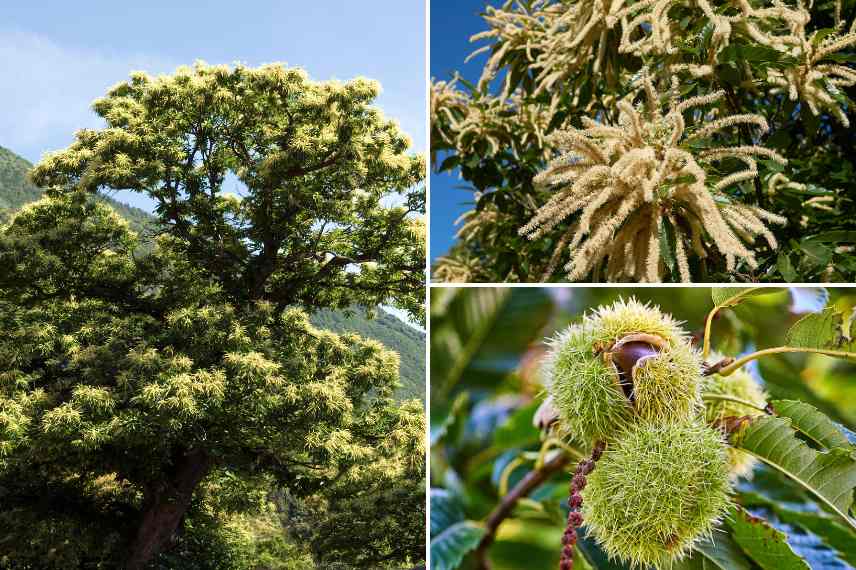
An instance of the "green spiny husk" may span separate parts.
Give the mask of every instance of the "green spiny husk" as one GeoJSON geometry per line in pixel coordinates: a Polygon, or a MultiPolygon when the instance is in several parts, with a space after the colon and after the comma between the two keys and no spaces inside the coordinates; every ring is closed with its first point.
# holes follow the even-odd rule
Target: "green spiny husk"
{"type": "Polygon", "coordinates": [[[657,309],[632,299],[618,301],[584,317],[581,323],[572,325],[553,338],[543,370],[544,380],[560,416],[562,429],[571,437],[586,444],[599,440],[608,440],[635,421],[680,421],[695,415],[701,405],[699,393],[701,362],[699,355],[688,343],[686,334],[675,320],[657,309]],[[610,350],[623,340],[635,335],[643,335],[657,339],[659,355],[640,361],[634,374],[634,402],[630,401],[620,385],[618,372],[610,359],[610,350]]]}
{"type": "Polygon", "coordinates": [[[583,515],[588,531],[611,557],[620,559],[634,567],[664,568],[687,553],[698,538],[710,533],[729,505],[730,484],[725,444],[720,433],[698,421],[659,424],[644,422],[631,427],[611,442],[591,475],[583,492],[583,515]]]}
{"type": "MultiPolygon", "coordinates": [[[[744,370],[740,369],[727,376],[716,374],[705,377],[702,382],[702,392],[711,394],[727,396],[747,401],[763,408],[767,400],[767,395],[760,385],[750,373],[744,370]]],[[[728,417],[757,416],[764,414],[758,410],[735,402],[716,400],[705,401],[705,419],[707,423],[713,425],[728,417]]],[[[749,477],[758,461],[749,454],[728,446],[728,456],[732,478],[749,477]]],[[[716,362],[722,359],[721,355],[713,353],[708,361],[716,362]]]]}

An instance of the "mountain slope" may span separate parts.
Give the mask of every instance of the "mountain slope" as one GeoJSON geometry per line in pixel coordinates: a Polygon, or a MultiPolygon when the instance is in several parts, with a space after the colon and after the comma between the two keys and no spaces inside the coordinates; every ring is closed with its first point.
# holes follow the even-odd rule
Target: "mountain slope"
{"type": "Polygon", "coordinates": [[[8,150],[0,146],[0,210],[15,210],[27,203],[37,200],[41,195],[42,191],[28,180],[26,175],[32,165],[27,161],[8,150]]]}
{"type": "MultiPolygon", "coordinates": [[[[425,398],[425,334],[409,326],[380,308],[374,320],[366,318],[364,310],[356,309],[350,317],[339,311],[322,310],[313,315],[311,320],[316,326],[339,332],[352,332],[380,341],[388,348],[399,353],[401,362],[400,373],[402,387],[397,394],[399,398],[425,398]]],[[[41,197],[43,191],[28,180],[27,173],[33,165],[26,160],[0,145],[0,224],[13,211],[41,197]]],[[[108,198],[102,199],[128,221],[132,229],[139,233],[152,227],[154,218],[146,212],[108,198]]]]}

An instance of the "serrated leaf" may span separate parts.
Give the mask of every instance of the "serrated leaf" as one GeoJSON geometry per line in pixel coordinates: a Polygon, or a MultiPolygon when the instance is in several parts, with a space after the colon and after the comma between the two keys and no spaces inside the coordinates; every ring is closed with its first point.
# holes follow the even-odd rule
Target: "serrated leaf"
{"type": "Polygon", "coordinates": [[[826,452],[818,452],[797,438],[790,419],[776,416],[762,416],[752,420],[748,426],[734,435],[734,446],[749,452],[771,467],[779,471],[811,493],[856,530],[856,522],[848,514],[853,501],[853,492],[856,487],[856,461],[854,452],[848,449],[836,448],[826,452]]]}
{"type": "MultiPolygon", "coordinates": [[[[820,549],[809,540],[798,540],[801,544],[805,543],[815,555],[829,556],[829,553],[817,551],[828,548],[838,558],[851,564],[856,564],[856,531],[840,523],[829,515],[823,512],[802,510],[815,506],[805,504],[799,499],[790,499],[779,497],[770,497],[760,494],[756,491],[740,491],[738,502],[745,507],[760,507],[770,510],[781,523],[802,529],[821,543],[820,549]]],[[[803,549],[794,545],[794,533],[789,533],[789,540],[799,553],[803,549]]],[[[755,488],[756,484],[754,477],[751,486],[755,488]]],[[[809,556],[803,555],[808,560],[809,556]]]]}
{"type": "Polygon", "coordinates": [[[790,400],[774,400],[769,403],[777,415],[787,417],[792,420],[792,426],[824,448],[829,449],[837,447],[850,448],[850,444],[845,434],[839,429],[838,425],[812,405],[800,401],[790,400]]]}
{"type": "Polygon", "coordinates": [[[480,525],[472,521],[463,521],[450,526],[431,540],[430,547],[431,570],[453,570],[457,568],[465,556],[476,548],[485,534],[485,529],[480,525]]]}
{"type": "Polygon", "coordinates": [[[741,508],[737,506],[732,512],[729,522],[734,540],[749,557],[765,570],[810,570],[808,564],[795,553],[788,544],[784,534],[771,526],[764,520],[751,515],[741,508]]]}
{"type": "Polygon", "coordinates": [[[849,336],[844,334],[845,319],[843,313],[834,307],[828,307],[821,312],[809,314],[798,320],[787,332],[785,341],[787,346],[803,348],[853,351],[856,347],[854,341],[849,336]]]}
{"type": "Polygon", "coordinates": [[[776,509],[776,513],[780,520],[788,524],[799,526],[819,537],[825,545],[832,549],[841,559],[850,564],[856,566],[856,532],[826,516],[815,513],[793,511],[784,509],[776,509]]]}
{"type": "Polygon", "coordinates": [[[735,306],[742,302],[749,297],[780,292],[784,288],[778,287],[713,287],[711,290],[711,296],[716,309],[720,309],[735,306]]]}

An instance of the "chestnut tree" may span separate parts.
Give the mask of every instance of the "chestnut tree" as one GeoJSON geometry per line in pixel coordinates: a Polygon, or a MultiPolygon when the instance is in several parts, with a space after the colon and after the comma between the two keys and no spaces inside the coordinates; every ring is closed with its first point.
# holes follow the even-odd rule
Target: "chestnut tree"
{"type": "Polygon", "coordinates": [[[0,496],[3,503],[0,566],[145,568],[197,527],[186,522],[196,514],[249,509],[252,502],[218,500],[223,491],[278,485],[297,495],[316,493],[359,476],[363,465],[384,464],[391,478],[409,471],[422,459],[421,443],[421,406],[395,406],[391,398],[398,381],[398,357],[375,342],[319,330],[308,324],[307,313],[317,308],[391,304],[422,320],[424,287],[423,158],[408,152],[409,140],[372,105],[379,85],[362,78],[347,83],[310,81],[302,70],[272,64],[255,69],[198,65],[156,78],[137,73],[93,104],[107,126],[98,130],[81,130],[70,148],[47,156],[32,170],[33,181],[47,189],[45,199],[24,208],[0,229],[0,496]],[[109,207],[90,197],[120,190],[142,193],[156,202],[156,235],[136,236],[109,207]]]}

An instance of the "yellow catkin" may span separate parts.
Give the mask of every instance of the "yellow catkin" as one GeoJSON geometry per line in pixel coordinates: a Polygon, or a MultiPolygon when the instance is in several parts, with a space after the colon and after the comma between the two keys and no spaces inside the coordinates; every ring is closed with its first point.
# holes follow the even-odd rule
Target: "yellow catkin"
{"type": "Polygon", "coordinates": [[[776,243],[764,222],[783,224],[785,219],[752,206],[732,203],[722,192],[734,184],[757,177],[756,156],[786,163],[775,151],[757,146],[713,147],[695,154],[687,150],[689,143],[707,138],[724,129],[747,125],[766,132],[767,124],[762,117],[744,114],[718,118],[691,129],[684,124],[683,113],[715,103],[723,96],[722,92],[680,100],[673,98],[665,113],[661,106],[662,96],[645,74],[638,89],[643,93],[643,103],[635,107],[629,99],[619,103],[620,116],[617,124],[604,124],[586,119],[583,129],[571,129],[552,135],[550,141],[560,152],[535,179],[536,184],[557,192],[518,232],[532,239],[540,239],[574,215],[576,225],[570,240],[561,240],[557,248],[568,247],[571,260],[566,266],[569,280],[582,280],[598,263],[612,256],[605,269],[608,280],[661,281],[664,265],[660,257],[660,236],[664,215],[676,230],[675,235],[682,243],[674,245],[680,279],[690,280],[685,238],[693,254],[700,256],[708,247],[716,247],[726,258],[731,269],[739,258],[750,267],[756,267],[754,255],[742,242],[750,243],[755,235],[763,235],[772,248],[776,243]],[[715,182],[709,181],[705,169],[724,158],[735,158],[745,163],[745,168],[715,182]],[[721,205],[714,198],[721,195],[721,205]]]}

